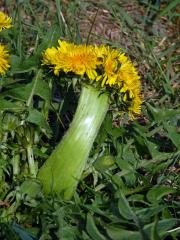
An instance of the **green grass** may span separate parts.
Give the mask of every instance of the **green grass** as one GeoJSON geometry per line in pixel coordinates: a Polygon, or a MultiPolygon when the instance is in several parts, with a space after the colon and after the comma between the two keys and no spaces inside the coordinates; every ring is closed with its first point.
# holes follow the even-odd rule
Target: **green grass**
{"type": "Polygon", "coordinates": [[[100,240],[108,239],[113,240],[141,240],[178,239],[179,230],[179,188],[180,182],[178,174],[180,155],[180,91],[178,79],[177,56],[177,30],[178,1],[162,1],[162,5],[154,5],[147,1],[132,1],[127,12],[125,1],[101,1],[97,3],[93,1],[72,1],[68,4],[58,1],[19,1],[14,8],[11,1],[6,1],[6,7],[14,21],[14,26],[11,30],[0,32],[0,39],[8,45],[11,53],[11,62],[12,66],[7,75],[0,79],[0,239],[14,239],[31,240],[35,239],[100,240]],[[71,79],[64,79],[60,81],[45,69],[41,70],[41,53],[48,47],[56,44],[59,38],[79,43],[88,41],[83,35],[86,30],[90,43],[101,42],[116,48],[121,47],[136,62],[142,77],[142,91],[144,95],[144,101],[141,116],[131,123],[126,116],[121,118],[109,111],[94,144],[85,170],[76,192],[71,201],[65,202],[53,193],[45,197],[41,192],[41,187],[37,181],[31,178],[29,170],[30,165],[27,149],[31,149],[34,161],[33,166],[36,172],[50,154],[69,126],[76,108],[79,90],[71,79]],[[112,30],[116,25],[120,38],[113,40],[105,35],[98,35],[99,31],[96,30],[98,14],[95,19],[97,8],[104,11],[106,20],[111,22],[112,30]],[[86,29],[82,30],[81,22],[89,19],[88,11],[94,12],[86,29]],[[28,195],[28,187],[33,184],[39,189],[28,195]],[[135,14],[140,8],[143,14],[135,14]]]}

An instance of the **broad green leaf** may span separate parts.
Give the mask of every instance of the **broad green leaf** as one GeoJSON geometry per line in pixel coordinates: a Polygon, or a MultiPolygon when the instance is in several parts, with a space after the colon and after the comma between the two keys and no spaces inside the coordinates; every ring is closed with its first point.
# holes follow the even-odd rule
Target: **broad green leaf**
{"type": "Polygon", "coordinates": [[[0,99],[0,110],[3,111],[9,110],[10,111],[21,111],[23,110],[23,106],[14,102],[10,102],[10,101],[4,99],[0,99]]]}
{"type": "Polygon", "coordinates": [[[104,156],[100,157],[95,161],[95,163],[93,164],[96,169],[100,171],[107,170],[111,168],[113,166],[115,166],[115,162],[113,156],[109,155],[104,156]]]}
{"type": "Polygon", "coordinates": [[[30,198],[34,198],[41,193],[41,186],[39,182],[35,180],[31,180],[33,179],[29,180],[25,180],[20,187],[20,193],[23,194],[27,194],[30,198]]]}
{"type": "Polygon", "coordinates": [[[36,85],[34,93],[34,95],[36,95],[40,97],[46,101],[49,102],[50,100],[50,90],[49,86],[47,82],[41,78],[39,78],[36,85]]]}
{"type": "Polygon", "coordinates": [[[96,226],[96,224],[95,224],[93,216],[89,213],[87,215],[86,229],[88,233],[91,237],[94,240],[105,240],[105,237],[101,234],[96,226]]]}
{"type": "Polygon", "coordinates": [[[3,78],[1,84],[2,88],[6,87],[11,88],[9,87],[13,87],[18,83],[20,83],[24,81],[24,79],[20,78],[13,79],[15,78],[11,77],[8,77],[10,78],[6,77],[4,80],[3,78]]]}
{"type": "Polygon", "coordinates": [[[108,236],[113,240],[141,240],[141,236],[139,232],[137,231],[133,231],[122,229],[121,227],[113,226],[107,226],[106,229],[108,236]]]}
{"type": "Polygon", "coordinates": [[[58,235],[59,239],[68,240],[74,240],[75,238],[75,232],[77,229],[76,227],[70,226],[59,226],[58,230],[57,231],[57,237],[58,235]]]}
{"type": "Polygon", "coordinates": [[[33,123],[44,129],[49,133],[51,132],[50,128],[45,118],[42,113],[35,109],[30,109],[29,112],[29,114],[26,120],[29,122],[33,123]]]}
{"type": "MultiPolygon", "coordinates": [[[[171,219],[164,219],[157,222],[157,231],[160,236],[160,237],[164,235],[163,234],[167,233],[167,229],[168,230],[174,227],[178,222],[178,220],[174,218],[169,218],[171,219]]],[[[149,236],[150,236],[154,223],[155,222],[148,224],[147,224],[143,229],[145,233],[149,236]]]]}
{"type": "Polygon", "coordinates": [[[130,206],[129,203],[122,192],[123,191],[120,191],[118,197],[119,197],[118,202],[118,208],[121,215],[125,218],[129,220],[134,219],[135,217],[135,215],[130,206]]]}
{"type": "Polygon", "coordinates": [[[26,101],[28,98],[31,92],[32,88],[32,83],[28,83],[30,84],[21,84],[23,85],[19,87],[15,87],[2,93],[3,96],[7,96],[13,98],[13,99],[17,99],[22,101],[26,101]]]}
{"type": "Polygon", "coordinates": [[[34,95],[40,96],[43,99],[48,102],[50,101],[50,90],[47,82],[42,79],[42,77],[41,72],[38,76],[38,80],[35,75],[34,79],[30,83],[26,84],[21,84],[21,86],[19,87],[15,87],[6,91],[2,93],[2,96],[7,96],[23,101],[28,101],[28,100],[33,98],[34,95]]]}
{"type": "Polygon", "coordinates": [[[128,201],[136,202],[137,200],[137,202],[140,201],[144,201],[144,195],[142,194],[135,194],[131,195],[129,198],[128,196],[128,201]]]}
{"type": "Polygon", "coordinates": [[[112,122],[112,118],[110,114],[107,114],[107,115],[103,123],[103,127],[104,127],[106,132],[115,139],[119,137],[124,135],[125,131],[125,129],[120,127],[118,128],[113,127],[112,122]]]}
{"type": "Polygon", "coordinates": [[[149,239],[156,240],[161,240],[159,234],[157,230],[158,219],[157,216],[152,226],[151,233],[151,238],[149,239]]]}
{"type": "Polygon", "coordinates": [[[13,55],[10,57],[11,67],[10,72],[11,74],[24,73],[32,71],[37,69],[37,68],[39,64],[39,62],[36,56],[32,56],[27,59],[24,60],[24,58],[22,61],[20,57],[13,55]]]}
{"type": "Polygon", "coordinates": [[[112,177],[112,179],[113,183],[114,183],[120,188],[116,192],[115,197],[117,195],[118,197],[119,193],[120,192],[122,191],[120,190],[121,189],[123,189],[125,188],[124,180],[123,182],[122,177],[123,176],[129,173],[129,171],[125,170],[118,172],[118,174],[114,174],[112,177]],[[122,175],[118,175],[121,174],[122,173],[122,175]]]}
{"type": "MultiPolygon", "coordinates": [[[[107,226],[106,229],[107,233],[112,240],[139,240],[143,239],[139,231],[132,231],[123,229],[119,226],[107,226]]],[[[158,235],[163,236],[166,232],[177,224],[177,220],[175,219],[169,219],[165,220],[162,220],[157,222],[156,227],[156,229],[158,233],[158,235]]],[[[149,236],[150,237],[154,225],[154,221],[153,223],[145,225],[145,226],[143,229],[144,232],[147,237],[149,236]]]]}
{"type": "Polygon", "coordinates": [[[169,137],[170,138],[175,146],[180,149],[180,133],[178,133],[178,127],[170,126],[169,124],[165,123],[164,122],[164,126],[168,133],[166,134],[168,138],[169,137]]]}
{"type": "Polygon", "coordinates": [[[122,154],[125,155],[124,158],[126,159],[124,159],[117,157],[116,156],[116,161],[118,165],[121,170],[131,170],[132,172],[133,168],[129,162],[127,161],[126,156],[126,154],[122,154]]]}
{"type": "Polygon", "coordinates": [[[148,201],[152,202],[153,203],[157,203],[159,201],[165,196],[172,193],[176,192],[176,189],[171,188],[173,187],[161,186],[155,186],[150,190],[148,191],[147,196],[148,201]]]}
{"type": "Polygon", "coordinates": [[[148,103],[146,103],[146,105],[148,109],[151,113],[154,119],[157,123],[161,123],[162,122],[170,119],[174,119],[174,118],[179,116],[180,114],[180,110],[176,109],[178,110],[172,109],[162,109],[156,108],[152,106],[148,103]]]}
{"type": "Polygon", "coordinates": [[[161,156],[161,154],[158,150],[158,145],[152,142],[147,140],[147,138],[144,139],[144,140],[147,147],[152,158],[156,159],[157,158],[160,156],[161,156]]]}
{"type": "Polygon", "coordinates": [[[153,216],[157,215],[161,212],[167,207],[165,206],[158,206],[160,205],[153,207],[147,207],[141,208],[135,211],[136,214],[142,222],[146,222],[150,221],[153,216]]]}
{"type": "Polygon", "coordinates": [[[134,186],[135,182],[136,182],[135,169],[132,164],[136,164],[136,160],[135,159],[132,151],[128,147],[127,150],[125,145],[124,148],[122,149],[124,149],[123,153],[122,158],[120,157],[116,157],[116,160],[117,164],[122,171],[124,170],[128,170],[128,173],[124,175],[125,181],[126,179],[126,184],[129,186],[134,186]]]}
{"type": "Polygon", "coordinates": [[[180,151],[176,151],[178,152],[170,153],[166,153],[162,152],[161,155],[156,156],[156,158],[152,160],[142,160],[140,163],[139,161],[138,168],[151,168],[154,166],[152,165],[158,164],[173,157],[178,157],[180,155],[180,151]]]}

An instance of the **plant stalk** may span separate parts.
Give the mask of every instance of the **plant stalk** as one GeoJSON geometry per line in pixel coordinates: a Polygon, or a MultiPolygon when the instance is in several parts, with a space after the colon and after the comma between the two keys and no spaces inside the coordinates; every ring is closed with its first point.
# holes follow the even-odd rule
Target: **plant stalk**
{"type": "Polygon", "coordinates": [[[108,99],[108,95],[104,93],[100,93],[100,91],[90,86],[83,86],[78,105],[77,109],[72,122],[64,137],[41,168],[40,169],[38,174],[38,178],[42,183],[44,192],[46,193],[55,192],[60,195],[64,200],[68,200],[72,197],[74,192],[81,177],[82,172],[84,168],[94,141],[98,133],[100,127],[102,123],[107,112],[109,106],[108,99]]]}
{"type": "Polygon", "coordinates": [[[36,177],[37,173],[37,168],[35,163],[34,158],[33,150],[31,146],[27,146],[27,153],[29,168],[30,173],[32,177],[36,177]]]}

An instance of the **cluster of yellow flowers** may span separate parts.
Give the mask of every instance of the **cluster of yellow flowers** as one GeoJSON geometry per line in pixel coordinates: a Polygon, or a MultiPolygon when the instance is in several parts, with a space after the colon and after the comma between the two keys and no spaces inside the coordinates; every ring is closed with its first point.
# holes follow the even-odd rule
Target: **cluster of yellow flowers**
{"type": "MultiPolygon", "coordinates": [[[[0,43],[0,75],[4,75],[7,69],[10,67],[8,57],[9,59],[9,56],[8,51],[4,45],[0,43]]],[[[9,29],[12,25],[11,26],[12,20],[12,19],[2,12],[0,12],[0,32],[4,29],[9,29]]]]}
{"type": "Polygon", "coordinates": [[[87,77],[91,82],[95,81],[100,82],[100,86],[109,86],[117,90],[118,92],[123,94],[123,102],[132,102],[128,108],[129,112],[132,118],[135,114],[139,114],[142,102],[140,86],[140,77],[138,74],[136,69],[133,64],[128,58],[121,50],[111,49],[110,47],[102,45],[101,46],[83,45],[78,45],[64,41],[58,40],[59,45],[57,48],[53,47],[49,48],[43,53],[42,65],[49,65],[53,67],[54,73],[55,75],[59,75],[59,72],[63,71],[64,73],[72,72],[78,75],[87,77]]]}

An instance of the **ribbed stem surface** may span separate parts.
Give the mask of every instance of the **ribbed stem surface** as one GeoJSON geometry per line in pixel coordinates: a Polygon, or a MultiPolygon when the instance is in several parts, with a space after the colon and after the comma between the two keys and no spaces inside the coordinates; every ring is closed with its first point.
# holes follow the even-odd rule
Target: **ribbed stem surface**
{"type": "Polygon", "coordinates": [[[101,94],[98,90],[94,88],[89,86],[85,86],[82,90],[77,109],[72,122],[68,130],[63,138],[51,155],[42,167],[39,172],[38,177],[41,181],[43,185],[44,190],[46,193],[53,192],[60,194],[63,198],[67,200],[71,198],[80,178],[86,162],[94,141],[98,133],[100,127],[108,109],[108,96],[105,94],[101,94]]]}

